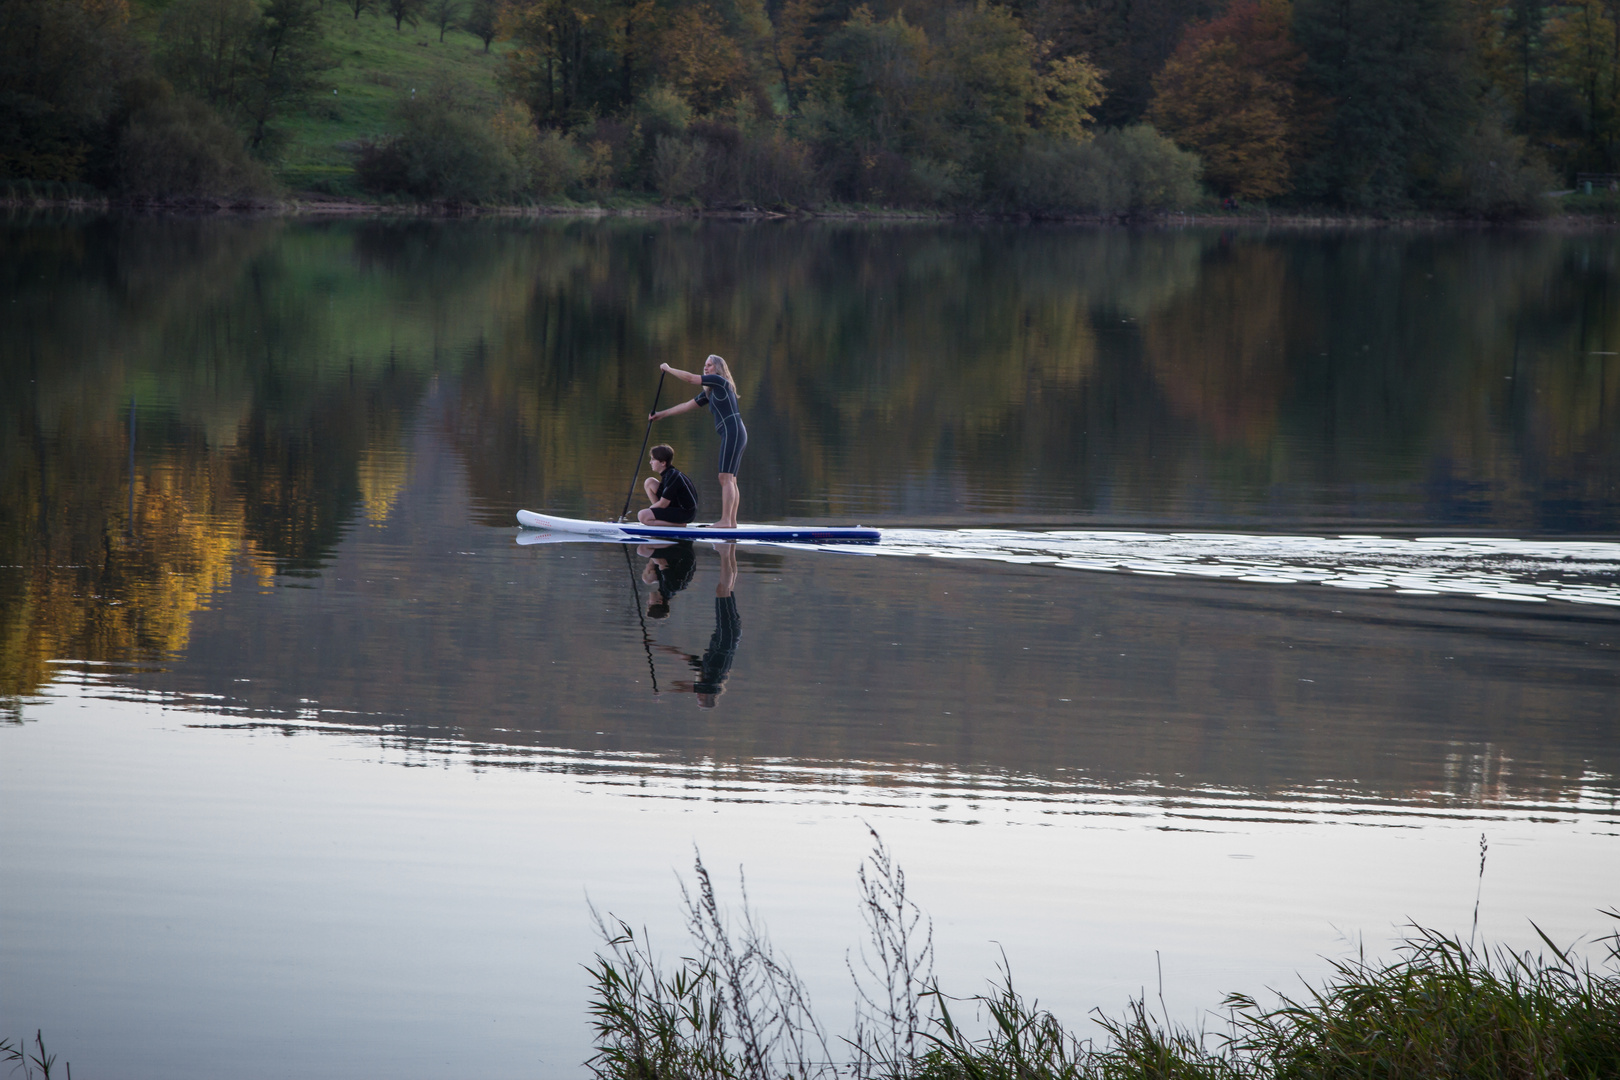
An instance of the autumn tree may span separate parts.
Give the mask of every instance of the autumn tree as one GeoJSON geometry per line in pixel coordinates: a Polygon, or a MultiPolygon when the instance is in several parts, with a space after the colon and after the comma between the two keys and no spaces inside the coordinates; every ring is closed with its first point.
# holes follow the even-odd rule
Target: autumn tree
{"type": "Polygon", "coordinates": [[[770,56],[790,113],[798,113],[815,77],[817,61],[824,56],[828,40],[840,31],[855,12],[850,0],[781,0],[771,21],[769,37],[770,56]]]}
{"type": "Polygon", "coordinates": [[[1076,142],[1085,141],[1090,135],[1089,126],[1106,97],[1102,72],[1083,56],[1067,56],[1046,62],[1040,76],[1040,91],[1032,105],[1032,117],[1037,128],[1051,138],[1076,142]]]}
{"type": "Polygon", "coordinates": [[[613,0],[519,0],[508,7],[501,21],[502,33],[511,39],[514,47],[503,59],[501,82],[507,91],[528,107],[538,125],[567,131],[585,122],[592,114],[612,114],[630,103],[622,98],[618,57],[610,47],[616,5],[613,0]]]}
{"type": "Polygon", "coordinates": [[[1084,138],[1084,127],[1103,98],[1101,73],[1082,57],[1050,58],[1050,47],[1036,40],[1008,9],[980,1],[952,12],[946,19],[941,48],[944,66],[945,120],[957,144],[956,157],[988,175],[1009,167],[1033,132],[1041,129],[1053,137],[1077,140],[1084,138]]]}
{"type": "Polygon", "coordinates": [[[1032,26],[1039,27],[1043,40],[1051,40],[1057,54],[1086,53],[1104,74],[1105,97],[1099,107],[1097,121],[1101,126],[1122,127],[1142,119],[1153,98],[1152,79],[1175,50],[1188,22],[1213,17],[1224,5],[1217,0],[1088,0],[1082,3],[1062,4],[1047,0],[1017,0],[1013,10],[1038,17],[1040,7],[1051,6],[1063,15],[1055,23],[1037,18],[1025,19],[1032,26]]]}
{"type": "Polygon", "coordinates": [[[678,9],[658,45],[659,71],[667,81],[698,114],[711,114],[743,97],[750,96],[755,86],[744,50],[725,26],[716,10],[710,4],[695,4],[678,9]]]}
{"type": "Polygon", "coordinates": [[[1147,118],[1180,145],[1203,158],[1206,180],[1220,193],[1246,199],[1277,197],[1289,190],[1289,158],[1297,138],[1296,84],[1304,63],[1304,56],[1291,39],[1292,6],[1289,0],[1238,0],[1219,20],[1190,25],[1176,51],[1154,81],[1155,97],[1147,118]]]}

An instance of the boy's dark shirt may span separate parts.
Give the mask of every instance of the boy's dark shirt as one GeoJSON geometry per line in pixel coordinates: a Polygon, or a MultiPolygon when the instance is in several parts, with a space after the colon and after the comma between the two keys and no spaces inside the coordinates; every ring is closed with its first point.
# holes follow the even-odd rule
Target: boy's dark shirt
{"type": "Polygon", "coordinates": [[[662,472],[660,485],[657,492],[657,499],[668,499],[672,508],[691,511],[695,513],[697,504],[696,491],[689,478],[672,465],[668,465],[662,472]]]}

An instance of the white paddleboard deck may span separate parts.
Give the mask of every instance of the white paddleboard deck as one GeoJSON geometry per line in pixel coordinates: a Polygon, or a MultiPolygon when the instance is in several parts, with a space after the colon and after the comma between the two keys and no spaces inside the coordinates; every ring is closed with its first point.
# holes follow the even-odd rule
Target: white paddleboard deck
{"type": "Polygon", "coordinates": [[[796,526],[788,525],[741,525],[733,530],[704,525],[642,525],[637,522],[618,523],[581,520],[521,510],[516,515],[520,526],[557,532],[578,533],[606,539],[636,540],[655,539],[672,540],[687,539],[719,542],[742,540],[811,543],[872,543],[881,540],[880,530],[864,527],[796,526]]]}

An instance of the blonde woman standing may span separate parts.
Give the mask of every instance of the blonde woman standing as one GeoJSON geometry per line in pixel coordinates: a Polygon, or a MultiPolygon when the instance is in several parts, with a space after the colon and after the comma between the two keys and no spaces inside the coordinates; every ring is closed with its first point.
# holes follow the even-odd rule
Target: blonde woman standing
{"type": "Polygon", "coordinates": [[[722,496],[722,515],[713,525],[718,528],[736,528],[740,501],[737,472],[747,441],[747,432],[740,415],[736,386],[726,363],[719,355],[707,356],[701,375],[673,368],[666,363],[660,365],[661,370],[683,381],[703,387],[695,398],[649,416],[650,422],[707,406],[710,410],[721,442],[718,477],[722,496]]]}

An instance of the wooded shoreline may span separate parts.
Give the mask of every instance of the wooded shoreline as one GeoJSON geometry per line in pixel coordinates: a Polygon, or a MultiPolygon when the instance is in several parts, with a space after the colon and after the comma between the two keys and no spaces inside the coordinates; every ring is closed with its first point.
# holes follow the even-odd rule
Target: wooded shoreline
{"type": "Polygon", "coordinates": [[[1540,217],[1504,221],[1423,212],[1381,215],[1320,209],[1275,211],[1161,211],[1101,214],[1033,214],[1022,212],[962,212],[855,207],[782,210],[763,208],[720,209],[661,205],[603,205],[562,203],[546,205],[467,205],[439,202],[391,202],[295,195],[280,199],[248,199],[195,197],[162,200],[109,197],[23,197],[0,194],[0,211],[48,210],[186,218],[204,217],[481,218],[642,218],[666,220],[807,221],[898,223],[902,222],[1151,228],[1205,228],[1230,227],[1309,230],[1372,229],[1503,230],[1545,232],[1579,232],[1620,228],[1620,210],[1581,213],[1567,211],[1540,217]]]}

